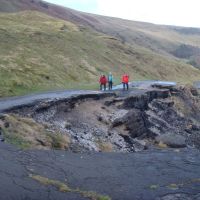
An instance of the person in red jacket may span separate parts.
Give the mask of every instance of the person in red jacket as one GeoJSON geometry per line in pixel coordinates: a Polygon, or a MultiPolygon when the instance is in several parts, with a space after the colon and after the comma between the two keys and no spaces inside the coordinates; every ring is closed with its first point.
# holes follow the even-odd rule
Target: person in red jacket
{"type": "Polygon", "coordinates": [[[122,77],[123,90],[127,89],[128,91],[129,87],[129,76],[126,74],[125,73],[122,77]]]}
{"type": "Polygon", "coordinates": [[[99,80],[100,86],[100,90],[102,90],[102,86],[105,92],[106,89],[107,79],[105,75],[101,75],[100,79],[99,80]]]}

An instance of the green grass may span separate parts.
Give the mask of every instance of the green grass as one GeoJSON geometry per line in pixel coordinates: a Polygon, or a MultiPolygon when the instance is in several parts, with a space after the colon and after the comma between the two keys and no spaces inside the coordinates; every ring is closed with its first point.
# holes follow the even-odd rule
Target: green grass
{"type": "Polygon", "coordinates": [[[29,177],[43,185],[49,186],[53,186],[57,188],[60,192],[64,192],[65,193],[70,192],[79,194],[84,197],[93,200],[111,200],[111,198],[107,196],[101,195],[95,192],[91,191],[85,191],[78,188],[76,189],[70,188],[67,184],[60,181],[55,180],[51,179],[38,175],[29,175],[29,177]]]}
{"type": "Polygon", "coordinates": [[[150,185],[149,189],[153,190],[157,190],[161,188],[162,187],[162,188],[166,188],[171,190],[175,190],[185,187],[190,187],[195,184],[199,184],[200,182],[200,178],[196,178],[192,179],[184,180],[182,182],[176,183],[172,183],[165,185],[161,185],[163,186],[157,184],[155,185],[150,185]]]}
{"type": "Polygon", "coordinates": [[[51,17],[36,11],[27,11],[12,14],[0,13],[0,92],[0,96],[7,96],[20,95],[40,91],[62,89],[98,89],[98,81],[100,74],[105,73],[112,72],[115,78],[115,83],[120,83],[120,77],[125,72],[129,73],[131,80],[159,79],[166,80],[172,80],[180,82],[192,82],[196,80],[200,80],[200,71],[191,66],[180,61],[165,57],[135,45],[132,46],[123,44],[118,40],[114,40],[110,37],[87,28],[80,30],[79,27],[72,23],[51,17]]]}
{"type": "Polygon", "coordinates": [[[7,143],[12,144],[22,149],[29,149],[31,147],[31,143],[23,139],[24,138],[19,135],[13,134],[11,134],[5,129],[3,131],[3,135],[7,143]]]}

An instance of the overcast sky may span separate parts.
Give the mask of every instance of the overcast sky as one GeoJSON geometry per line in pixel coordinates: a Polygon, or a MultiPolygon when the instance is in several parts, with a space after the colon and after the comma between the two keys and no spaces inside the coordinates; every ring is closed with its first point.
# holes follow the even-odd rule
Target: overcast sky
{"type": "Polygon", "coordinates": [[[200,0],[46,0],[46,1],[57,4],[72,8],[78,10],[87,12],[92,13],[116,17],[133,20],[139,21],[150,22],[159,24],[176,25],[181,26],[200,27],[200,0]]]}

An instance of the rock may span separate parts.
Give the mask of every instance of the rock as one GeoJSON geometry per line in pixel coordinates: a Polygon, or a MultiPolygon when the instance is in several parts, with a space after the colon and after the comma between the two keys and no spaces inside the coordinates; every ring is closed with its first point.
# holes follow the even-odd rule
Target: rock
{"type": "Polygon", "coordinates": [[[129,132],[130,136],[133,138],[147,136],[149,131],[148,132],[148,127],[147,118],[146,114],[137,109],[133,109],[124,117],[125,125],[126,127],[129,132]]]}
{"type": "Polygon", "coordinates": [[[0,120],[4,121],[6,117],[6,115],[4,114],[0,114],[0,120]]]}
{"type": "Polygon", "coordinates": [[[72,125],[70,122],[65,122],[65,126],[64,124],[65,129],[71,129],[72,125]]]}
{"type": "Polygon", "coordinates": [[[192,146],[197,148],[200,149],[200,136],[199,131],[195,131],[197,132],[194,132],[191,134],[190,135],[187,139],[187,142],[189,146],[192,146]]]}
{"type": "Polygon", "coordinates": [[[5,122],[4,125],[5,128],[9,128],[10,125],[9,122],[5,122]]]}
{"type": "Polygon", "coordinates": [[[147,144],[144,140],[140,140],[134,139],[134,143],[133,144],[135,152],[142,151],[143,150],[147,150],[148,148],[147,144]]]}
{"type": "Polygon", "coordinates": [[[200,127],[196,125],[193,124],[191,128],[192,128],[193,131],[200,131],[200,127]]]}
{"type": "Polygon", "coordinates": [[[46,101],[45,102],[41,102],[39,105],[35,106],[35,112],[43,112],[47,110],[49,107],[50,109],[51,103],[52,102],[46,101]]]}
{"type": "Polygon", "coordinates": [[[130,109],[134,108],[143,111],[147,109],[148,109],[148,105],[151,101],[159,98],[160,99],[165,99],[169,97],[170,95],[170,94],[169,90],[165,89],[161,90],[157,90],[149,91],[144,94],[135,96],[136,95],[130,96],[124,100],[122,107],[125,109],[130,109]]]}
{"type": "Polygon", "coordinates": [[[1,126],[0,129],[0,142],[4,142],[6,140],[3,138],[3,134],[1,126]]]}
{"type": "Polygon", "coordinates": [[[122,125],[125,121],[124,122],[124,118],[119,118],[115,119],[112,123],[112,128],[122,125]]]}
{"type": "Polygon", "coordinates": [[[195,88],[191,88],[191,90],[190,90],[193,96],[198,96],[199,94],[197,89],[195,88]]]}
{"type": "Polygon", "coordinates": [[[174,85],[166,84],[162,84],[156,83],[151,86],[154,88],[165,89],[169,89],[170,90],[174,88],[176,86],[174,85]]]}
{"type": "Polygon", "coordinates": [[[0,142],[4,142],[5,140],[3,137],[3,135],[0,129],[0,142]]]}
{"type": "Polygon", "coordinates": [[[119,98],[115,98],[110,100],[105,101],[104,105],[108,106],[115,105],[121,105],[123,102],[125,98],[123,97],[117,97],[119,98]]]}
{"type": "Polygon", "coordinates": [[[182,148],[186,147],[186,142],[184,137],[180,135],[169,133],[167,134],[161,135],[156,137],[155,139],[157,143],[163,143],[170,147],[175,148],[182,148]]]}
{"type": "Polygon", "coordinates": [[[187,125],[187,127],[185,129],[186,132],[190,134],[192,134],[197,131],[199,132],[200,131],[200,127],[194,124],[191,124],[187,125]]]}
{"type": "Polygon", "coordinates": [[[96,116],[98,121],[99,121],[107,125],[109,124],[109,117],[102,113],[97,113],[96,116]]]}
{"type": "Polygon", "coordinates": [[[120,110],[116,110],[118,111],[112,113],[110,116],[110,121],[115,124],[115,122],[118,123],[119,121],[123,121],[121,122],[124,123],[124,118],[128,112],[127,110],[121,109],[120,110]]]}
{"type": "Polygon", "coordinates": [[[146,93],[145,95],[135,96],[131,96],[125,99],[122,106],[125,109],[131,109],[133,108],[142,110],[146,110],[148,106],[149,100],[148,96],[146,93]]]}

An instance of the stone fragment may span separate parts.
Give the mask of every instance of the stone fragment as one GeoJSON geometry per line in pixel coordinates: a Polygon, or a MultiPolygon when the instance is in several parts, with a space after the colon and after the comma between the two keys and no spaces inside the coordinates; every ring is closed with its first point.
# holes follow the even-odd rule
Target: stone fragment
{"type": "Polygon", "coordinates": [[[182,148],[186,147],[186,142],[184,137],[183,136],[171,133],[169,133],[167,134],[161,135],[156,137],[156,141],[157,143],[161,143],[165,144],[170,147],[173,148],[182,148]]]}

